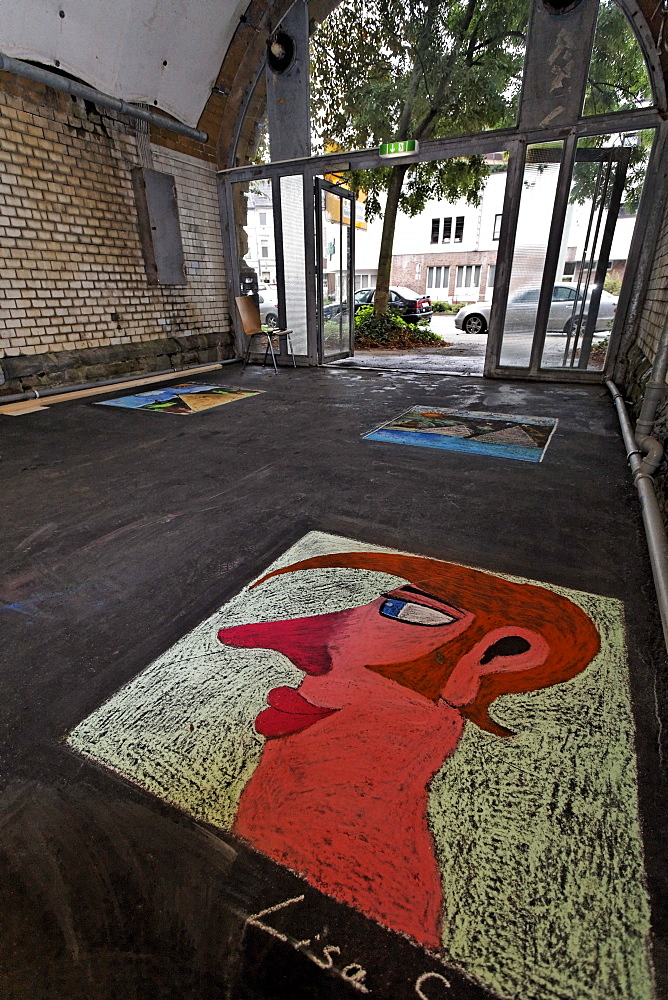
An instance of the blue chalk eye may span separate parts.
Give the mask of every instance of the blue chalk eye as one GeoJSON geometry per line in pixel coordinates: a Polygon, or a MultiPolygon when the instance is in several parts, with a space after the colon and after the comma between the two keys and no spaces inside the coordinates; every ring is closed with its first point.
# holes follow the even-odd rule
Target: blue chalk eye
{"type": "Polygon", "coordinates": [[[379,612],[382,616],[403,622],[403,623],[430,627],[441,626],[455,622],[457,618],[437,609],[425,605],[394,598],[387,598],[379,608],[379,612]]]}
{"type": "Polygon", "coordinates": [[[386,599],[380,608],[379,611],[381,615],[390,618],[399,618],[400,613],[406,606],[407,602],[396,599],[386,599]]]}

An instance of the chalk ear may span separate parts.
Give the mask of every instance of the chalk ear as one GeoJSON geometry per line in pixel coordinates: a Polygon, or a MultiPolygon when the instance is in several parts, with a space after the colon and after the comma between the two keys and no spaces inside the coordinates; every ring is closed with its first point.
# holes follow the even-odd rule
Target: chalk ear
{"type": "Polygon", "coordinates": [[[461,708],[472,704],[477,697],[482,679],[487,675],[508,672],[519,672],[537,667],[544,663],[549,653],[547,641],[540,634],[528,629],[509,626],[490,631],[467,653],[458,661],[440,696],[451,706],[461,708]]]}

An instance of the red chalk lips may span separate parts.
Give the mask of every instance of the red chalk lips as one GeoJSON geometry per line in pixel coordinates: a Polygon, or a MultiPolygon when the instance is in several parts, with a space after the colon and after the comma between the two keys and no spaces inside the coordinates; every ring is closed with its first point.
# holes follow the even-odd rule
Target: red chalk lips
{"type": "Polygon", "coordinates": [[[294,688],[283,686],[272,689],[267,696],[267,701],[270,707],[259,713],[255,721],[255,728],[258,733],[266,737],[275,737],[289,735],[303,730],[335,713],[339,709],[332,709],[314,705],[308,701],[294,688]]]}

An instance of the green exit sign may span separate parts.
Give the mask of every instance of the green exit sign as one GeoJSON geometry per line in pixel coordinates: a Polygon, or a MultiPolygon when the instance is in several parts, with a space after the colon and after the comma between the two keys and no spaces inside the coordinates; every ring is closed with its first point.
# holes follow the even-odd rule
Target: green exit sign
{"type": "Polygon", "coordinates": [[[394,141],[381,144],[379,151],[380,157],[393,157],[404,156],[410,154],[417,153],[419,149],[418,141],[413,139],[399,141],[394,141]]]}

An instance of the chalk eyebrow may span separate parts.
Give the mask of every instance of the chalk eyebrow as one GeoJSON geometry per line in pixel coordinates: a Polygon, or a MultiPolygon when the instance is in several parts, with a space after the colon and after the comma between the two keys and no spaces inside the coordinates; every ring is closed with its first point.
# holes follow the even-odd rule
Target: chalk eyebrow
{"type": "Polygon", "coordinates": [[[466,613],[463,610],[457,606],[440,598],[435,595],[425,592],[411,585],[405,585],[397,588],[393,593],[404,592],[414,594],[418,596],[424,597],[437,602],[444,606],[456,611],[463,615],[466,613]]]}

